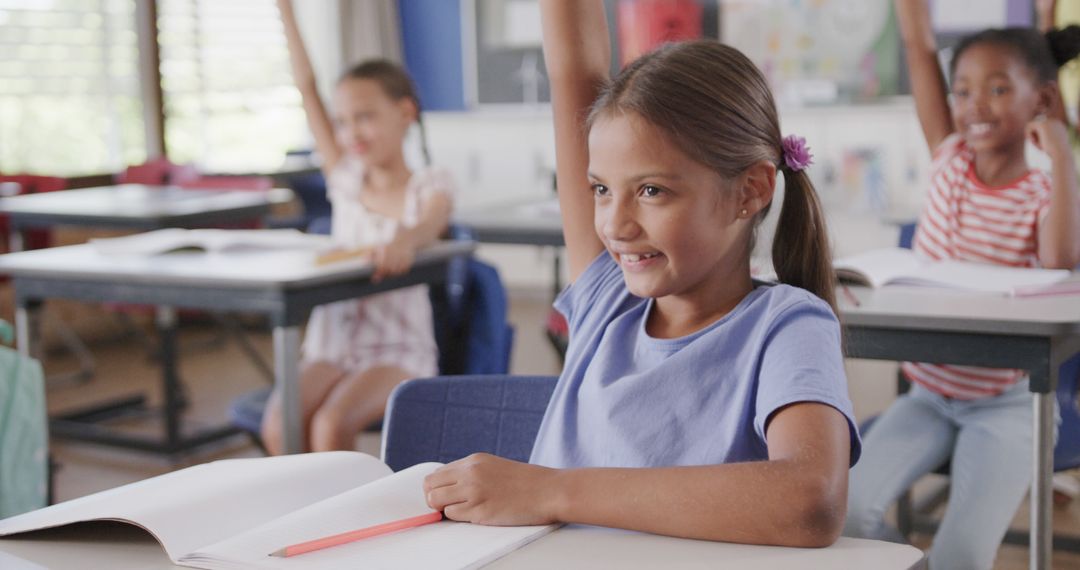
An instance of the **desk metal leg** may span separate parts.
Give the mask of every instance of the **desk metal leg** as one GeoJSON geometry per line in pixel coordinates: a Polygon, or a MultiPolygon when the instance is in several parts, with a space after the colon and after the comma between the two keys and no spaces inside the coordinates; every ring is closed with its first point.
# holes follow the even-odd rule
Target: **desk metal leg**
{"type": "Polygon", "coordinates": [[[176,345],[176,336],[177,316],[175,308],[167,306],[159,306],[156,310],[156,325],[160,339],[160,343],[163,389],[163,397],[165,428],[165,440],[171,448],[178,445],[181,438],[180,423],[180,415],[184,406],[184,398],[177,370],[176,345]]]}
{"type": "Polygon", "coordinates": [[[297,326],[274,326],[273,333],[275,376],[275,385],[281,396],[284,427],[284,447],[286,454],[299,453],[303,451],[302,439],[303,433],[299,389],[299,330],[297,326]]]}
{"type": "Polygon", "coordinates": [[[195,429],[184,429],[182,415],[187,403],[177,367],[176,350],[176,310],[172,307],[162,306],[157,309],[156,323],[160,337],[161,351],[163,402],[160,417],[164,424],[164,434],[157,436],[139,434],[117,429],[108,424],[113,420],[135,416],[145,416],[147,412],[144,396],[139,395],[113,400],[52,417],[50,421],[50,430],[53,435],[70,439],[170,455],[186,452],[205,444],[238,434],[241,430],[230,425],[221,425],[195,429]]]}
{"type": "Polygon", "coordinates": [[[26,305],[20,305],[16,308],[15,321],[16,343],[18,352],[23,356],[36,358],[40,349],[40,303],[32,302],[26,305]]]}
{"type": "Polygon", "coordinates": [[[1053,459],[1054,402],[1055,393],[1034,393],[1034,469],[1030,497],[1030,520],[1031,531],[1030,538],[1029,567],[1034,570],[1043,570],[1050,567],[1052,539],[1051,502],[1052,489],[1053,459]]]}
{"type": "Polygon", "coordinates": [[[13,226],[10,228],[8,239],[9,237],[8,248],[9,252],[20,252],[24,250],[25,246],[24,237],[21,228],[13,226]]]}

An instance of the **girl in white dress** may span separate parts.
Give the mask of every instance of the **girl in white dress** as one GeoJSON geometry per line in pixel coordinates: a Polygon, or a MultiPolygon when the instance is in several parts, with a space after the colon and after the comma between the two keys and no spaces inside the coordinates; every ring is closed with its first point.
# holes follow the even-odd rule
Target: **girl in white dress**
{"type": "MultiPolygon", "coordinates": [[[[344,248],[372,247],[376,280],[408,271],[418,249],[435,241],[448,225],[453,185],[447,172],[429,166],[414,173],[406,165],[402,144],[413,122],[420,124],[420,106],[412,82],[403,67],[385,60],[366,61],[348,70],[335,86],[333,118],[329,115],[318,94],[314,74],[301,39],[290,0],[279,0],[294,76],[322,163],[332,207],[332,238],[344,248]]],[[[431,308],[426,286],[417,286],[318,307],[309,322],[303,349],[300,390],[306,448],[312,451],[352,449],[358,432],[383,416],[387,398],[394,387],[405,379],[438,374],[431,308]]],[[[262,437],[269,453],[284,453],[280,394],[274,391],[263,418],[262,437]]]]}

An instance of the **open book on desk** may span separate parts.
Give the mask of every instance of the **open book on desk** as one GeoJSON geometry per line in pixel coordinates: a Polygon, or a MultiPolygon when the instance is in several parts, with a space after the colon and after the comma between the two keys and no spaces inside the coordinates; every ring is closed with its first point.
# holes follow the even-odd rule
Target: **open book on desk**
{"type": "Polygon", "coordinates": [[[154,255],[184,251],[219,252],[250,250],[310,249],[328,248],[330,244],[330,237],[323,235],[306,234],[294,229],[243,230],[239,229],[190,229],[169,228],[113,238],[96,238],[90,240],[96,250],[105,255],[154,255]]]}
{"type": "Polygon", "coordinates": [[[900,248],[889,248],[870,251],[835,260],[833,265],[838,278],[842,281],[873,287],[892,285],[922,286],[948,288],[1018,296],[1036,296],[1062,288],[1071,274],[1068,270],[1021,268],[950,260],[944,261],[933,261],[917,256],[912,250],[900,248]]]}
{"type": "Polygon", "coordinates": [[[426,504],[422,487],[423,478],[441,465],[429,462],[395,473],[378,459],[358,452],[326,452],[263,458],[223,460],[199,465],[0,521],[0,536],[96,520],[125,521],[149,531],[161,544],[174,564],[204,569],[261,568],[333,569],[346,568],[474,568],[490,562],[551,531],[555,526],[495,527],[445,521],[286,558],[268,556],[282,547],[386,522],[433,512],[426,504]]]}

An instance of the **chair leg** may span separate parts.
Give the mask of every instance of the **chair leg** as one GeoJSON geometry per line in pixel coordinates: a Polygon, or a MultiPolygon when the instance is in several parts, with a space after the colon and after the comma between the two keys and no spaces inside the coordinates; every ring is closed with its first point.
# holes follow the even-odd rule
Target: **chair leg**
{"type": "Polygon", "coordinates": [[[134,340],[144,351],[148,356],[150,360],[156,360],[158,357],[158,346],[150,341],[148,336],[128,313],[121,311],[112,311],[111,314],[116,322],[120,325],[123,330],[120,339],[125,341],[134,340]]]}
{"type": "Polygon", "coordinates": [[[51,374],[46,379],[48,384],[72,382],[81,384],[89,381],[94,377],[96,362],[92,354],[85,344],[71,328],[65,323],[46,312],[44,317],[50,320],[55,325],[55,329],[66,349],[75,357],[79,364],[79,368],[73,371],[51,374]]]}
{"type": "Polygon", "coordinates": [[[233,338],[252,364],[256,367],[262,376],[273,386],[274,380],[274,373],[271,366],[254,345],[250,338],[236,319],[225,313],[213,312],[212,316],[222,329],[227,337],[233,338]]]}
{"type": "Polygon", "coordinates": [[[912,495],[910,490],[903,493],[897,501],[896,508],[897,528],[901,535],[909,541],[914,530],[914,515],[912,505],[912,495]]]}
{"type": "Polygon", "coordinates": [[[47,457],[47,475],[46,498],[46,505],[51,505],[55,504],[56,493],[56,472],[60,469],[60,465],[55,459],[52,453],[49,453],[47,457]]]}

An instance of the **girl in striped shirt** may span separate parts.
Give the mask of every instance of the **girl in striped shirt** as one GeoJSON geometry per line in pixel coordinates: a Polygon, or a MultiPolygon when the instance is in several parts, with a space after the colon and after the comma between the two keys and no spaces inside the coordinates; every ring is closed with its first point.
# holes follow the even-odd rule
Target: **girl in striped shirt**
{"type": "MultiPolygon", "coordinates": [[[[941,73],[925,0],[895,0],[918,114],[932,157],[930,189],[913,244],[916,253],[934,260],[949,259],[1021,267],[1074,268],[1080,260],[1080,200],[1063,107],[1056,80],[1058,67],[1080,53],[1080,28],[1072,27],[1043,34],[1031,29],[991,29],[969,36],[956,45],[950,68],[952,88],[948,92],[941,73]],[[1027,139],[1047,154],[1053,163],[1049,174],[1030,168],[1024,157],[1027,139]]],[[[929,553],[931,568],[991,568],[998,546],[1030,483],[1029,463],[1017,460],[1032,455],[1032,400],[1024,371],[908,362],[902,365],[903,374],[913,383],[912,391],[896,400],[867,433],[864,456],[852,472],[846,535],[902,540],[898,533],[883,523],[888,506],[917,479],[951,458],[951,488],[947,510],[929,553]]]]}

